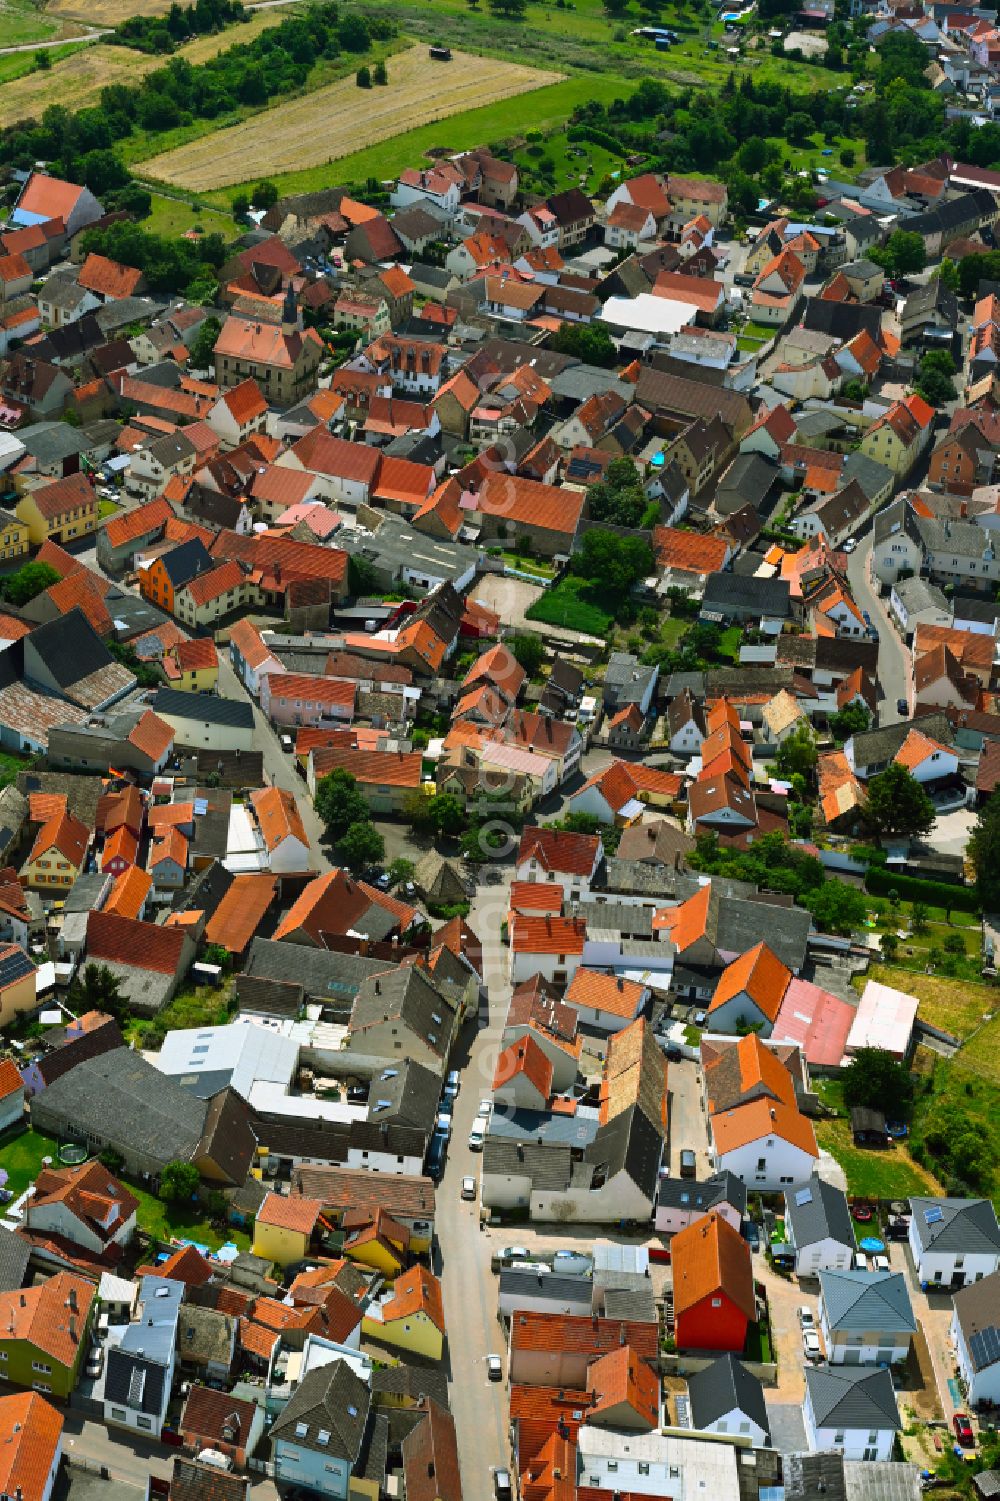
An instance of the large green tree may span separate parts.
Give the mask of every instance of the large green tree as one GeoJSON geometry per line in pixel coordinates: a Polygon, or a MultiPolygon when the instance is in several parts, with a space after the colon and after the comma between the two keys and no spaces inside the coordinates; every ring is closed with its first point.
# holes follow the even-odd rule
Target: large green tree
{"type": "Polygon", "coordinates": [[[616,595],[627,595],[635,583],[653,571],[654,560],[651,548],[640,538],[620,537],[614,532],[594,528],[584,534],[580,550],[573,558],[573,571],[590,580],[600,588],[616,595]]]}
{"type": "Polygon", "coordinates": [[[908,1117],[913,1102],[913,1085],[909,1070],[886,1051],[876,1048],[862,1048],[854,1054],[851,1062],[842,1075],[844,1102],[849,1107],[861,1107],[882,1111],[891,1119],[908,1117]]]}
{"type": "Polygon", "coordinates": [[[906,768],[894,762],[883,772],[871,778],[868,785],[863,811],[865,821],[880,840],[883,836],[901,835],[915,837],[928,833],[936,820],[934,805],[923,787],[906,768]]]}
{"type": "Polygon", "coordinates": [[[378,864],[384,859],[385,851],[384,838],[368,817],[352,823],[338,841],[338,846],[347,866],[355,871],[378,864]]]}
{"type": "Polygon", "coordinates": [[[315,805],[317,814],[334,840],[340,839],[352,824],[368,820],[370,815],[367,802],[354,777],[342,768],[338,768],[321,778],[316,788],[315,805]]]}
{"type": "Polygon", "coordinates": [[[979,811],[968,845],[968,851],[975,870],[977,892],[984,912],[989,914],[1000,913],[1000,797],[994,795],[979,811]]]}
{"type": "Polygon", "coordinates": [[[102,1012],[112,1017],[121,1025],[127,1020],[129,1013],[128,1005],[117,978],[106,965],[88,962],[82,971],[77,974],[68,991],[67,1000],[70,1007],[76,1014],[84,1014],[89,1011],[102,1012]]]}
{"type": "Polygon", "coordinates": [[[160,1176],[159,1197],[165,1202],[171,1204],[189,1204],[196,1194],[200,1183],[200,1176],[197,1168],[191,1163],[179,1160],[173,1160],[165,1165],[160,1176]]]}

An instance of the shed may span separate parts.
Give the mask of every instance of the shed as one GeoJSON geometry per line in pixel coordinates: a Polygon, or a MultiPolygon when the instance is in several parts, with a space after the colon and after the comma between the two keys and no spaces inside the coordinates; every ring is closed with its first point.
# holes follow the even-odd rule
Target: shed
{"type": "Polygon", "coordinates": [[[852,1107],[850,1114],[852,1135],[856,1146],[885,1147],[892,1143],[886,1129],[886,1118],[882,1112],[864,1107],[852,1107]]]}

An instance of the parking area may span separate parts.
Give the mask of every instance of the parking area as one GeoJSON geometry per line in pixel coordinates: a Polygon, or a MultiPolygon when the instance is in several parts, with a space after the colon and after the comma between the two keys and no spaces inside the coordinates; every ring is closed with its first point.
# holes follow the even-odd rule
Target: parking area
{"type": "Polygon", "coordinates": [[[773,1270],[762,1253],[755,1253],[753,1259],[754,1276],[766,1289],[770,1314],[772,1349],[778,1368],[777,1386],[768,1390],[768,1397],[778,1404],[801,1402],[805,1391],[804,1368],[806,1362],[798,1310],[801,1305],[808,1305],[816,1321],[818,1284],[812,1281],[802,1286],[797,1278],[784,1276],[773,1270]]]}
{"type": "Polygon", "coordinates": [[[669,1140],[671,1176],[680,1176],[680,1151],[687,1149],[695,1151],[697,1162],[697,1177],[702,1180],[711,1174],[708,1147],[707,1119],[701,1100],[701,1069],[699,1064],[691,1060],[670,1063],[668,1070],[668,1085],[670,1101],[669,1140]]]}

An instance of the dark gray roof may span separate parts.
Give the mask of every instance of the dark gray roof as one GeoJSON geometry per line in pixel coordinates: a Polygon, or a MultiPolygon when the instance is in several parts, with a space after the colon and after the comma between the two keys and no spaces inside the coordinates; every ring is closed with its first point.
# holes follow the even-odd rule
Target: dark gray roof
{"type": "Polygon", "coordinates": [[[0,1292],[13,1291],[22,1288],[31,1248],[29,1242],[13,1231],[0,1227],[0,1292]]]}
{"type": "Polygon", "coordinates": [[[377,1125],[390,1122],[428,1132],[433,1129],[441,1090],[441,1077],[415,1060],[402,1059],[374,1076],[371,1081],[368,1105],[368,1121],[377,1125]]]}
{"type": "Polygon", "coordinates": [[[924,1493],[921,1486],[919,1466],[912,1463],[892,1461],[862,1461],[850,1460],[844,1462],[844,1480],[846,1488],[846,1501],[919,1501],[924,1493]]]}
{"type": "Polygon", "coordinates": [[[79,454],[88,447],[88,442],[77,429],[61,421],[38,423],[18,431],[17,436],[31,455],[43,464],[53,463],[79,454]]]}
{"type": "MultiPolygon", "coordinates": [[[[156,691],[151,702],[152,710],[161,715],[207,722],[226,727],[252,730],[254,723],[252,710],[249,702],[203,694],[163,688],[156,691]]],[[[37,631],[32,633],[32,640],[37,635],[37,631]]]]}
{"type": "Polygon", "coordinates": [[[806,1367],[807,1395],[811,1402],[816,1426],[840,1429],[898,1430],[901,1425],[890,1372],[883,1368],[870,1369],[842,1366],[806,1367]]]}
{"type": "Polygon", "coordinates": [[[309,946],[254,938],[244,972],[257,978],[286,981],[292,974],[310,999],[345,1005],[352,1003],[365,977],[385,972],[386,961],[313,948],[309,946]]]}
{"type": "Polygon", "coordinates": [[[731,573],[713,573],[707,578],[703,600],[703,613],[712,610],[724,615],[732,608],[757,611],[766,616],[785,618],[790,614],[790,586],[786,580],[738,576],[731,573]]]}
{"type": "Polygon", "coordinates": [[[141,1054],[123,1047],[80,1061],[71,1071],[50,1083],[38,1100],[46,1116],[55,1113],[83,1135],[91,1134],[102,1142],[113,1132],[116,1139],[127,1140],[134,1149],[160,1161],[189,1160],[203,1134],[208,1106],[148,1062],[141,1054]]]}
{"type": "Polygon", "coordinates": [[[578,1312],[582,1303],[589,1313],[591,1305],[591,1284],[589,1279],[551,1271],[541,1272],[516,1266],[501,1267],[499,1283],[500,1294],[521,1297],[548,1297],[563,1305],[575,1305],[575,1307],[562,1306],[560,1312],[578,1312]]]}
{"type": "Polygon", "coordinates": [[[796,1247],[800,1249],[828,1238],[854,1249],[855,1239],[851,1215],[844,1192],[822,1179],[814,1178],[803,1188],[785,1191],[785,1209],[786,1221],[791,1227],[796,1247]]]}
{"type": "Polygon", "coordinates": [[[870,501],[893,479],[892,472],[885,466],[871,459],[868,455],[856,450],[847,457],[842,473],[844,483],[852,481],[857,483],[870,501]]]}
{"type": "Polygon", "coordinates": [[[855,734],[852,738],[853,763],[856,768],[863,769],[868,766],[881,765],[892,760],[906,739],[911,729],[917,728],[930,738],[948,746],[954,744],[954,735],[947,717],[943,712],[938,711],[893,725],[889,725],[855,734]]]}
{"type": "Polygon", "coordinates": [[[403,1396],[418,1400],[421,1396],[429,1396],[444,1408],[448,1408],[448,1385],[445,1372],[434,1369],[425,1369],[403,1364],[390,1366],[376,1364],[371,1375],[371,1391],[376,1400],[380,1395],[403,1396]]]}
{"type": "Polygon", "coordinates": [[[874,339],[878,339],[881,323],[881,308],[872,304],[837,303],[817,297],[807,297],[805,301],[800,323],[807,329],[826,334],[846,342],[865,329],[874,339]]]}
{"type": "Polygon", "coordinates": [[[938,1253],[987,1254],[1000,1252],[1000,1227],[993,1205],[986,1199],[941,1198],[911,1198],[912,1225],[921,1249],[938,1253]]]}
{"type": "Polygon", "coordinates": [[[456,1020],[456,1014],[452,1002],[424,971],[413,964],[366,978],[362,983],[353,1005],[350,1024],[351,1034],[360,1033],[362,1043],[364,1030],[390,1020],[420,1039],[442,1060],[447,1057],[456,1020]]]}
{"type": "Polygon", "coordinates": [[[158,1415],[161,1409],[164,1383],[167,1373],[165,1365],[116,1346],[110,1346],[108,1350],[105,1383],[105,1396],[107,1400],[133,1411],[149,1415],[158,1415]]]}
{"type": "Polygon", "coordinates": [[[953,1293],[954,1312],[962,1330],[974,1370],[978,1371],[995,1366],[1000,1362],[1000,1272],[995,1272],[953,1293]]]}
{"type": "Polygon", "coordinates": [[[766,931],[768,944],[777,957],[790,968],[797,972],[804,962],[808,937],[812,924],[810,912],[798,907],[778,907],[767,904],[766,911],[761,903],[734,897],[720,897],[716,905],[716,884],[714,880],[709,912],[710,936],[716,949],[728,953],[745,953],[759,941],[762,932],[766,931]]]}
{"type": "Polygon", "coordinates": [[[657,1196],[657,1204],[661,1206],[701,1210],[706,1213],[720,1203],[728,1203],[743,1216],[746,1210],[747,1192],[745,1184],[732,1173],[722,1172],[705,1181],[694,1181],[675,1178],[664,1178],[660,1180],[657,1196]]]}
{"type": "Polygon", "coordinates": [[[599,1122],[596,1111],[571,1114],[505,1108],[494,1112],[489,1124],[489,1140],[542,1144],[547,1147],[566,1146],[579,1150],[589,1145],[597,1134],[599,1122]]]}
{"type": "Polygon", "coordinates": [[[761,1381],[750,1373],[734,1355],[726,1354],[688,1378],[688,1397],[693,1425],[697,1429],[704,1429],[736,1408],[770,1436],[769,1424],[761,1381]]]}
{"type": "Polygon", "coordinates": [[[330,1364],[308,1372],[271,1428],[271,1440],[280,1438],[289,1444],[346,1459],[353,1463],[362,1452],[370,1407],[370,1390],[343,1359],[330,1364]]]}
{"type": "Polygon", "coordinates": [[[792,1453],[784,1456],[783,1476],[784,1482],[784,1501],[816,1501],[820,1497],[825,1501],[846,1501],[845,1462],[839,1451],[826,1450],[815,1453],[792,1453]]]}
{"type": "Polygon", "coordinates": [[[715,495],[714,508],[721,515],[726,516],[749,502],[759,511],[779,478],[779,470],[772,460],[761,454],[749,452],[737,456],[721,478],[715,495]]]}
{"type": "MultiPolygon", "coordinates": [[[[36,652],[59,687],[65,690],[96,673],[116,664],[105,646],[81,610],[76,607],[67,613],[36,627],[28,639],[31,651],[36,652]]],[[[26,676],[31,676],[26,662],[26,676]]]]}
{"type": "Polygon", "coordinates": [[[567,1188],[572,1176],[571,1152],[569,1146],[541,1146],[532,1142],[521,1143],[509,1140],[501,1140],[491,1134],[486,1140],[483,1156],[483,1180],[489,1175],[527,1177],[535,1190],[542,1189],[561,1191],[567,1188]]]}
{"type": "Polygon", "coordinates": [[[657,1320],[656,1304],[652,1286],[647,1283],[641,1287],[606,1287],[604,1294],[604,1316],[610,1320],[655,1324],[657,1320]]]}
{"type": "Polygon", "coordinates": [[[854,1333],[869,1331],[915,1332],[916,1325],[904,1277],[901,1273],[871,1272],[852,1270],[820,1270],[819,1275],[821,1296],[831,1329],[854,1333]]]}
{"type": "Polygon", "coordinates": [[[664,1145],[663,1138],[638,1105],[622,1111],[613,1119],[599,1128],[594,1140],[585,1152],[585,1161],[595,1169],[604,1169],[608,1179],[623,1171],[649,1200],[651,1205],[655,1200],[664,1145]]]}

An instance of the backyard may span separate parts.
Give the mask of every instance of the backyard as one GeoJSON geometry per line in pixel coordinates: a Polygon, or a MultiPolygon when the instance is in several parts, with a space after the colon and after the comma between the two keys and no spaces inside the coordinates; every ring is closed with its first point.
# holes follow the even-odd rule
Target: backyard
{"type": "Polygon", "coordinates": [[[906,1148],[898,1144],[888,1151],[864,1150],[854,1145],[849,1122],[845,1117],[816,1123],[817,1141],[821,1149],[829,1152],[845,1171],[848,1194],[886,1199],[902,1199],[914,1194],[940,1193],[941,1189],[931,1174],[913,1162],[906,1148]]]}
{"type": "Polygon", "coordinates": [[[16,1198],[35,1180],[41,1168],[43,1159],[48,1156],[58,1163],[58,1141],[34,1130],[20,1131],[14,1129],[4,1133],[0,1140],[0,1168],[7,1173],[6,1187],[16,1198]]]}
{"type": "Polygon", "coordinates": [[[613,622],[613,603],[590,581],[574,574],[566,574],[552,587],[544,592],[525,612],[528,619],[601,637],[606,636],[613,622]]]}
{"type": "Polygon", "coordinates": [[[189,1239],[214,1250],[228,1242],[235,1243],[241,1251],[249,1250],[251,1241],[247,1234],[227,1224],[223,1232],[213,1228],[210,1216],[204,1207],[199,1205],[182,1206],[165,1203],[124,1176],[122,1180],[139,1201],[137,1216],[139,1225],[150,1235],[168,1244],[172,1238],[189,1239]]]}
{"type": "MultiPolygon", "coordinates": [[[[910,968],[904,955],[904,964],[873,964],[860,980],[859,989],[863,989],[868,980],[873,980],[914,996],[919,1000],[919,1019],[962,1040],[982,1025],[985,1017],[1000,1008],[1000,994],[993,987],[939,974],[927,975],[921,967],[910,968]]],[[[947,930],[967,933],[978,949],[979,929],[954,929],[947,930]]]]}

